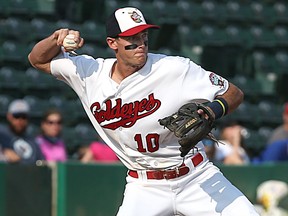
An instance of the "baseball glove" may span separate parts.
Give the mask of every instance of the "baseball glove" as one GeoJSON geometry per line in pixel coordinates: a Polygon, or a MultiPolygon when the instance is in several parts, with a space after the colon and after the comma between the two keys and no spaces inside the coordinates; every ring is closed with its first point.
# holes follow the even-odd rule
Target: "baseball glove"
{"type": "Polygon", "coordinates": [[[215,141],[216,140],[211,131],[213,128],[214,118],[214,114],[212,110],[203,104],[199,103],[192,102],[182,106],[177,112],[171,115],[159,120],[160,125],[164,126],[164,128],[168,128],[171,132],[174,132],[175,136],[179,138],[179,143],[181,147],[179,149],[181,153],[181,157],[186,156],[190,150],[194,148],[198,142],[205,138],[211,139],[215,141]],[[199,109],[203,110],[204,114],[199,114],[198,111],[199,109]]]}

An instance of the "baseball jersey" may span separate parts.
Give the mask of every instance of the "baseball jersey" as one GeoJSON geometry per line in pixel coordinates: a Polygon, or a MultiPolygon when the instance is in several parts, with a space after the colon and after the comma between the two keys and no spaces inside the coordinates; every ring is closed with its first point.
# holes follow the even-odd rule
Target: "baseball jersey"
{"type": "MultiPolygon", "coordinates": [[[[136,170],[151,169],[160,169],[169,168],[180,165],[183,161],[180,155],[178,140],[173,133],[159,124],[158,120],[174,113],[183,105],[194,99],[205,99],[210,101],[214,99],[216,95],[220,95],[227,91],[229,84],[227,80],[217,74],[205,70],[187,58],[182,57],[148,53],[147,63],[139,70],[127,77],[119,84],[111,79],[111,69],[117,58],[95,58],[86,55],[72,56],[67,53],[62,52],[51,61],[51,71],[52,75],[68,84],[78,95],[87,114],[94,127],[103,140],[113,149],[119,158],[128,169],[136,170]]],[[[200,141],[197,146],[199,151],[205,154],[203,145],[200,141]]],[[[192,155],[194,151],[191,151],[188,156],[192,155]]]]}

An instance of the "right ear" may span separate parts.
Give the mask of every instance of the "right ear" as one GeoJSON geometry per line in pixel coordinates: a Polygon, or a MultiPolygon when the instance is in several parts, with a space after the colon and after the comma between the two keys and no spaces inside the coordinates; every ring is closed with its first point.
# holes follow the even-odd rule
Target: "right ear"
{"type": "Polygon", "coordinates": [[[114,50],[117,50],[118,48],[117,42],[115,38],[107,37],[106,40],[107,43],[110,48],[114,50]]]}

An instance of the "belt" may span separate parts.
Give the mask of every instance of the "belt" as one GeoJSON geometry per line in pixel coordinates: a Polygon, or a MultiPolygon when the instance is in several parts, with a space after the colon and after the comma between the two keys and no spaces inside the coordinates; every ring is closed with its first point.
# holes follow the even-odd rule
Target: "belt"
{"type": "MultiPolygon", "coordinates": [[[[154,179],[158,180],[165,179],[173,179],[187,174],[189,171],[190,170],[188,166],[187,167],[184,163],[180,165],[180,166],[173,169],[161,170],[152,170],[146,171],[147,180],[148,179],[154,179]]],[[[201,163],[202,162],[204,158],[203,157],[200,153],[197,153],[193,158],[192,156],[191,160],[194,166],[195,167],[201,163]]],[[[139,178],[138,173],[138,172],[133,170],[129,170],[128,173],[131,177],[138,178],[139,178]]]]}

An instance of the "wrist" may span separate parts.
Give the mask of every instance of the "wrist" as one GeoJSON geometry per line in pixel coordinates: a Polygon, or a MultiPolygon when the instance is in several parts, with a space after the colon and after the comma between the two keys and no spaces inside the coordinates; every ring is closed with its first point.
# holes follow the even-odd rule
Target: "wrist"
{"type": "Polygon", "coordinates": [[[218,98],[207,104],[207,106],[214,112],[215,116],[215,119],[218,119],[224,116],[228,113],[228,104],[226,100],[222,98],[218,98]]]}

